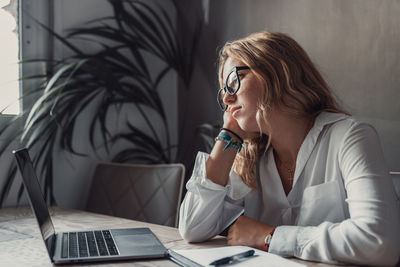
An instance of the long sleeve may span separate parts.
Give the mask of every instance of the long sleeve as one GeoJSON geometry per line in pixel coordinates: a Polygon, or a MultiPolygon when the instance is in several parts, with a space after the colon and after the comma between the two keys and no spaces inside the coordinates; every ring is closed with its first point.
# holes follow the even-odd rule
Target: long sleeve
{"type": "Polygon", "coordinates": [[[183,238],[190,242],[200,242],[208,239],[220,233],[227,226],[231,220],[243,211],[243,196],[248,193],[250,189],[242,183],[239,177],[232,171],[230,175],[231,179],[225,187],[214,183],[206,177],[205,164],[208,158],[208,154],[199,152],[197,156],[192,176],[186,186],[188,190],[180,208],[179,223],[179,231],[183,238]],[[235,184],[239,186],[232,185],[232,178],[235,184]]]}
{"type": "Polygon", "coordinates": [[[382,266],[395,265],[399,259],[400,235],[399,202],[383,159],[383,155],[378,137],[374,129],[370,125],[359,123],[354,123],[343,137],[343,142],[338,151],[338,162],[347,195],[346,201],[348,205],[350,218],[340,222],[324,222],[316,226],[280,226],[275,231],[270,248],[270,252],[286,256],[294,256],[302,259],[332,263],[337,262],[342,262],[366,265],[377,265],[382,266]]]}

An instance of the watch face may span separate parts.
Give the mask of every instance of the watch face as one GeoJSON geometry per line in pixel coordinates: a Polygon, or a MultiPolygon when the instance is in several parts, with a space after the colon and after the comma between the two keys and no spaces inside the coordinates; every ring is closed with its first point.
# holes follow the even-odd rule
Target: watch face
{"type": "Polygon", "coordinates": [[[272,237],[272,235],[270,234],[268,235],[267,235],[265,239],[265,242],[268,246],[270,244],[272,237]]]}

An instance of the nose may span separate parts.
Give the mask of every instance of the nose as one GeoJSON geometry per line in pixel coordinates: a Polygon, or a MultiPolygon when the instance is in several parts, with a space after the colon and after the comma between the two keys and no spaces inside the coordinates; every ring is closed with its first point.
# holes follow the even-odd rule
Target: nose
{"type": "Polygon", "coordinates": [[[226,92],[225,93],[222,99],[224,102],[224,103],[228,105],[233,103],[234,101],[235,103],[236,96],[236,94],[232,95],[231,95],[226,92]]]}
{"type": "Polygon", "coordinates": [[[236,93],[235,95],[231,95],[227,93],[225,93],[223,97],[223,102],[227,105],[229,106],[230,105],[234,103],[236,99],[236,93]]]}

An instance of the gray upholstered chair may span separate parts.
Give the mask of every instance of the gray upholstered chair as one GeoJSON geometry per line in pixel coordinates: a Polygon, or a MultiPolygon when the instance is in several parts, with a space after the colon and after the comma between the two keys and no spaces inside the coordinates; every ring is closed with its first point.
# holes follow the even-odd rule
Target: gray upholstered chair
{"type": "Polygon", "coordinates": [[[394,172],[390,172],[390,174],[392,178],[395,188],[397,194],[400,199],[400,172],[396,172],[392,171],[394,172]]]}
{"type": "Polygon", "coordinates": [[[185,173],[185,167],[181,164],[159,164],[155,165],[137,164],[127,164],[101,163],[96,167],[87,204],[87,210],[94,212],[148,222],[158,224],[176,227],[178,222],[178,215],[185,173]]]}

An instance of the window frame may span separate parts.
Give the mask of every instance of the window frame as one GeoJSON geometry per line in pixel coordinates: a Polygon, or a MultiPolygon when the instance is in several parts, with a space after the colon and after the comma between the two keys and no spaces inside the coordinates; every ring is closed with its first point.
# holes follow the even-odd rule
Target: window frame
{"type": "MultiPolygon", "coordinates": [[[[54,24],[53,19],[53,15],[54,5],[53,0],[40,0],[30,1],[18,0],[18,28],[19,50],[19,62],[34,59],[53,59],[53,44],[54,40],[45,29],[36,22],[36,20],[52,29],[54,24]]],[[[17,116],[21,116],[23,114],[23,110],[32,106],[37,96],[21,97],[28,93],[39,85],[39,81],[29,80],[19,80],[20,112],[18,115],[10,114],[0,114],[0,126],[17,116]]],[[[47,65],[46,63],[23,63],[19,65],[19,78],[26,77],[31,75],[44,74],[46,73],[47,65]]],[[[17,126],[22,128],[22,125],[17,126]]]]}

